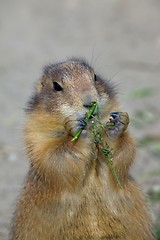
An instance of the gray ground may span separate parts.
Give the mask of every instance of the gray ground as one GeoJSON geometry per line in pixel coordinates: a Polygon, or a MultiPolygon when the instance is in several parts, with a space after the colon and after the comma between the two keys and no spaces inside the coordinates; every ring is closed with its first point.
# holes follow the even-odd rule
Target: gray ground
{"type": "Polygon", "coordinates": [[[0,0],[0,123],[1,127],[0,144],[0,240],[6,240],[15,201],[28,168],[27,162],[24,153],[24,149],[21,131],[21,127],[24,119],[23,109],[27,100],[31,93],[33,84],[41,75],[42,66],[48,63],[52,63],[70,56],[80,56],[86,58],[96,69],[100,73],[105,77],[112,79],[113,82],[118,83],[119,97],[126,111],[128,111],[132,119],[131,125],[131,129],[137,141],[144,140],[138,148],[137,161],[133,169],[133,174],[145,191],[152,197],[151,205],[154,221],[157,225],[160,218],[160,124],[159,118],[160,114],[160,4],[160,0],[98,0],[68,0],[64,1],[34,0],[0,0]],[[148,135],[152,140],[144,141],[148,135]]]}

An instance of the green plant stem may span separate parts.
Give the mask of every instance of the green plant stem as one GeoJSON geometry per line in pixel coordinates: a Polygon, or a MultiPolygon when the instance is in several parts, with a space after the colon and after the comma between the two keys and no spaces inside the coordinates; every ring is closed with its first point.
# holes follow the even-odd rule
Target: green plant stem
{"type": "MultiPolygon", "coordinates": [[[[96,102],[94,103],[93,104],[90,108],[88,113],[87,114],[87,115],[84,120],[86,123],[87,125],[90,118],[93,114],[97,106],[97,102],[96,102]]],[[[77,138],[78,140],[78,138],[81,134],[83,130],[84,129],[79,129],[79,130],[76,134],[72,139],[71,141],[75,141],[77,138]]]]}
{"type": "Polygon", "coordinates": [[[120,181],[116,172],[113,164],[112,161],[110,161],[108,160],[111,170],[120,188],[122,189],[122,186],[120,181]]]}
{"type": "Polygon", "coordinates": [[[120,188],[122,189],[122,186],[119,179],[114,167],[112,159],[112,150],[109,150],[107,145],[107,149],[106,149],[101,146],[101,148],[100,146],[101,150],[105,156],[110,166],[112,172],[120,188]]]}

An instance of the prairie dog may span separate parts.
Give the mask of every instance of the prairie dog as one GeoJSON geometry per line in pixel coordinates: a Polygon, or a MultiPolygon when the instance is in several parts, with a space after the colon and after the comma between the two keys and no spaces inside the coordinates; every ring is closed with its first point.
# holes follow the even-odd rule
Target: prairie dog
{"type": "Polygon", "coordinates": [[[129,117],[126,112],[122,112],[118,102],[114,88],[110,82],[103,79],[95,73],[93,68],[87,63],[80,59],[70,59],[66,61],[45,67],[42,78],[36,83],[34,96],[30,99],[26,113],[26,118],[24,130],[24,136],[30,167],[20,196],[17,205],[13,219],[10,240],[83,240],[87,239],[97,240],[101,239],[138,240],[150,240],[154,239],[152,232],[151,221],[143,194],[136,183],[132,179],[129,174],[129,169],[135,159],[135,143],[128,130],[129,117]],[[113,163],[122,186],[122,190],[118,185],[104,156],[95,143],[93,137],[84,121],[87,111],[96,100],[100,110],[99,115],[101,121],[105,127],[105,136],[104,140],[113,150],[113,163]],[[79,129],[83,129],[82,133],[77,140],[71,141],[73,137],[79,129]],[[110,114],[114,128],[110,128],[108,117],[110,114]]]}

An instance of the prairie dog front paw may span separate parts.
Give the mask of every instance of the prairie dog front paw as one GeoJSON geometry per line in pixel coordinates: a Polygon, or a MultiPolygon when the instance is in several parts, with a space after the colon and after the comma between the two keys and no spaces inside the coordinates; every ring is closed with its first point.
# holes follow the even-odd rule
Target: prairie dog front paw
{"type": "Polygon", "coordinates": [[[77,119],[72,117],[70,118],[71,117],[66,118],[65,127],[65,128],[69,134],[69,136],[70,134],[73,138],[74,136],[80,129],[84,130],[86,126],[86,123],[84,119],[77,119]]]}
{"type": "Polygon", "coordinates": [[[125,131],[128,126],[129,122],[129,116],[127,112],[111,112],[109,115],[109,120],[106,124],[106,132],[109,137],[113,137],[114,138],[118,137],[125,131]]]}

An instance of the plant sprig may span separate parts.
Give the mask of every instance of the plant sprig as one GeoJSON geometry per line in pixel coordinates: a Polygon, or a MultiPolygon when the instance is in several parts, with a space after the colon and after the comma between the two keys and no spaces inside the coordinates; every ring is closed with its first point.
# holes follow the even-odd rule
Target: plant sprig
{"type": "MultiPolygon", "coordinates": [[[[101,151],[104,155],[106,159],[115,178],[119,187],[122,189],[122,186],[119,179],[113,164],[113,148],[112,150],[106,142],[105,147],[104,145],[102,135],[103,131],[105,127],[100,121],[97,116],[96,118],[93,114],[96,108],[98,108],[97,102],[95,102],[90,108],[85,119],[86,124],[88,124],[88,122],[90,119],[91,118],[93,119],[92,124],[91,131],[94,138],[94,141],[96,145],[97,143],[101,151]]],[[[77,140],[81,133],[82,133],[83,129],[80,129],[72,139],[71,141],[73,141],[77,140]]],[[[113,127],[112,122],[110,127],[113,127]]]]}
{"type": "MultiPolygon", "coordinates": [[[[97,102],[94,102],[91,107],[90,107],[88,112],[87,115],[84,120],[86,123],[87,125],[89,120],[90,119],[94,112],[97,107],[97,102]]],[[[78,140],[78,138],[81,134],[83,130],[84,129],[79,129],[79,130],[76,134],[72,139],[71,141],[75,141],[77,138],[78,140]]]]}
{"type": "Polygon", "coordinates": [[[114,150],[110,149],[108,145],[107,144],[105,148],[100,147],[102,148],[101,149],[107,160],[110,166],[112,172],[120,188],[122,189],[122,186],[117,174],[113,164],[113,155],[112,151],[114,150]]]}
{"type": "MultiPolygon", "coordinates": [[[[114,167],[113,162],[113,148],[112,150],[106,142],[105,146],[104,147],[103,141],[102,134],[105,127],[104,126],[97,117],[93,116],[91,117],[94,119],[95,123],[93,121],[92,126],[92,133],[94,138],[94,142],[97,144],[98,142],[99,147],[104,155],[105,155],[106,159],[108,162],[111,169],[112,173],[114,176],[120,188],[122,189],[122,186],[119,179],[114,167]],[[96,122],[96,126],[95,124],[96,122]]],[[[113,127],[112,125],[109,127],[113,127]]]]}

